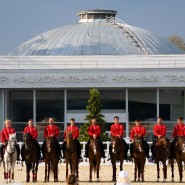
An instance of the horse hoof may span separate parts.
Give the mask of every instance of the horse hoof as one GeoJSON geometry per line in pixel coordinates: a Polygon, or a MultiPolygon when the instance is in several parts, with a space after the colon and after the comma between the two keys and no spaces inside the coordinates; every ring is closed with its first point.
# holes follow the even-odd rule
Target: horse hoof
{"type": "Polygon", "coordinates": [[[174,178],[172,178],[171,182],[174,182],[174,178]]]}
{"type": "Polygon", "coordinates": [[[97,178],[97,182],[101,181],[99,179],[99,178],[97,178]]]}
{"type": "Polygon", "coordinates": [[[182,180],[179,180],[180,183],[182,183],[182,180]]]}
{"type": "Polygon", "coordinates": [[[92,182],[92,179],[90,179],[89,182],[92,182]]]}
{"type": "Polygon", "coordinates": [[[166,182],[166,179],[164,179],[163,182],[166,182]]]}
{"type": "Polygon", "coordinates": [[[157,179],[156,182],[159,182],[159,179],[157,179]]]}

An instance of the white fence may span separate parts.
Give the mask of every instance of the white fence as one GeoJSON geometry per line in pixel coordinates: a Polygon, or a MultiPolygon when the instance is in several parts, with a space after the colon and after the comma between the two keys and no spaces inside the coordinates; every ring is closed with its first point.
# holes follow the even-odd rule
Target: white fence
{"type": "MultiPolygon", "coordinates": [[[[103,142],[104,148],[106,159],[110,158],[109,157],[109,145],[112,143],[109,141],[105,141],[107,142],[103,142]]],[[[84,156],[85,152],[85,145],[88,143],[84,141],[85,142],[80,142],[81,146],[82,144],[82,149],[81,154],[82,152],[82,158],[84,156]]],[[[124,139],[127,143],[128,144],[130,145],[131,141],[130,143],[129,138],[126,138],[124,139]]],[[[20,148],[20,150],[23,144],[23,142],[18,142],[18,144],[20,148]]],[[[43,143],[44,142],[39,142],[40,147],[43,143]]],[[[153,142],[148,142],[149,145],[153,144],[151,143],[153,142]]],[[[59,142],[59,143],[61,146],[63,142],[59,142]]],[[[0,143],[1,146],[3,144],[1,143],[0,143]]],[[[128,153],[130,153],[129,151],[128,153]]]]}

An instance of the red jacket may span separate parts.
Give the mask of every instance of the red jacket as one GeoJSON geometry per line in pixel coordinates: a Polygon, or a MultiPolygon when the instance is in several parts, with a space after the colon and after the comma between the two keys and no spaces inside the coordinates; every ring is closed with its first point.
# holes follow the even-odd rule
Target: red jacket
{"type": "Polygon", "coordinates": [[[3,129],[1,133],[1,139],[2,143],[5,143],[5,141],[9,140],[9,136],[10,134],[14,134],[15,133],[15,129],[10,127],[7,127],[3,129]]]}
{"type": "Polygon", "coordinates": [[[53,124],[46,126],[44,130],[44,137],[46,138],[51,136],[52,134],[55,138],[56,137],[59,135],[59,130],[57,126],[53,124]]]}
{"type": "Polygon", "coordinates": [[[26,127],[25,127],[23,132],[24,134],[28,133],[33,137],[31,138],[36,139],[38,136],[38,132],[36,128],[37,127],[31,126],[32,127],[28,126],[26,127]]]}
{"type": "Polygon", "coordinates": [[[144,137],[146,134],[146,130],[144,126],[140,125],[141,126],[134,126],[131,130],[130,135],[130,139],[133,139],[134,135],[135,136],[141,135],[139,136],[144,137]]]}
{"type": "Polygon", "coordinates": [[[159,135],[163,137],[165,137],[166,133],[166,129],[167,129],[165,124],[155,124],[153,129],[154,133],[155,136],[159,136],[159,135]]]}
{"type": "Polygon", "coordinates": [[[96,134],[98,138],[101,134],[101,127],[100,126],[96,124],[97,125],[93,125],[89,126],[88,131],[88,135],[91,137],[93,137],[94,134],[96,134]]]}
{"type": "Polygon", "coordinates": [[[68,132],[72,132],[73,139],[77,139],[79,135],[79,128],[77,126],[73,125],[71,127],[71,125],[67,127],[64,133],[64,137],[65,139],[68,132]]]}
{"type": "Polygon", "coordinates": [[[172,137],[181,136],[185,136],[185,124],[176,124],[174,127],[172,137]]]}
{"type": "Polygon", "coordinates": [[[119,124],[115,124],[111,125],[111,136],[118,136],[122,137],[124,132],[124,126],[123,125],[118,123],[119,124]]]}

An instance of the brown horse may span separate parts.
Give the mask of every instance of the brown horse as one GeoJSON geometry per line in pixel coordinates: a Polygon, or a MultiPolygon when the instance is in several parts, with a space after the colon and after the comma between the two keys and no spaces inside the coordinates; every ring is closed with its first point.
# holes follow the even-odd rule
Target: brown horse
{"type": "Polygon", "coordinates": [[[99,171],[101,159],[101,154],[99,142],[97,139],[91,138],[90,140],[90,144],[88,150],[88,154],[90,166],[90,173],[89,182],[92,182],[92,172],[94,169],[94,173],[97,172],[97,181],[99,181],[99,171]]]}
{"type": "Polygon", "coordinates": [[[113,137],[112,140],[112,151],[111,160],[113,171],[113,176],[112,181],[115,182],[116,182],[116,161],[119,160],[120,162],[120,171],[124,170],[123,169],[124,153],[124,145],[122,139],[118,137],[113,137]]]}
{"type": "Polygon", "coordinates": [[[161,138],[157,140],[154,146],[154,155],[155,161],[157,165],[157,182],[159,182],[160,175],[160,171],[159,162],[161,161],[163,165],[163,182],[166,182],[167,176],[167,167],[166,162],[169,157],[170,153],[170,146],[171,144],[169,139],[165,138],[161,138]]]}
{"type": "MultiPolygon", "coordinates": [[[[182,182],[183,174],[182,162],[184,162],[185,164],[185,137],[181,136],[183,137],[178,137],[176,141],[175,148],[174,147],[175,156],[174,156],[178,165],[179,172],[179,176],[180,178],[179,182],[182,182]]],[[[174,176],[174,163],[171,164],[173,164],[172,169],[172,176],[174,176]]]]}
{"type": "Polygon", "coordinates": [[[32,182],[37,182],[37,174],[39,161],[38,157],[38,153],[40,152],[37,146],[37,144],[35,140],[33,139],[29,133],[25,133],[23,137],[24,145],[21,150],[21,154],[22,154],[26,164],[26,174],[27,172],[26,182],[30,182],[30,172],[32,168],[32,182]]]}
{"type": "Polygon", "coordinates": [[[77,153],[77,147],[72,137],[72,133],[70,131],[68,134],[67,132],[66,139],[66,146],[65,150],[66,162],[66,180],[68,177],[68,162],[70,165],[71,173],[76,174],[77,179],[78,177],[78,171],[79,161],[77,153]]]}
{"type": "Polygon", "coordinates": [[[140,181],[140,176],[142,180],[143,183],[144,181],[144,169],[146,158],[146,156],[144,144],[141,137],[137,136],[134,137],[133,148],[133,155],[135,167],[134,172],[134,182],[136,182],[137,176],[137,172],[138,174],[138,181],[140,181]]]}
{"type": "Polygon", "coordinates": [[[51,168],[52,169],[54,176],[54,182],[58,182],[58,170],[59,156],[57,151],[59,150],[56,147],[55,142],[55,138],[51,137],[47,137],[49,138],[46,138],[45,154],[44,159],[45,157],[45,181],[49,182],[50,172],[51,168]]]}

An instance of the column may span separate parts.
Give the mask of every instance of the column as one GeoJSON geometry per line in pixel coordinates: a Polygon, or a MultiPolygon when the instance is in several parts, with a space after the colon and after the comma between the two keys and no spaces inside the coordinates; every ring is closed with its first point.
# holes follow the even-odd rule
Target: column
{"type": "Polygon", "coordinates": [[[4,113],[4,90],[2,90],[4,89],[0,90],[0,115],[3,115],[1,116],[0,117],[0,130],[2,130],[4,121],[5,120],[4,113]]]}
{"type": "Polygon", "coordinates": [[[67,125],[67,89],[64,89],[64,131],[66,129],[67,125]]]}
{"type": "Polygon", "coordinates": [[[159,102],[160,104],[159,99],[159,89],[157,87],[157,119],[160,115],[159,114],[159,102]]]}
{"type": "Polygon", "coordinates": [[[35,127],[36,125],[36,89],[33,89],[33,121],[35,127]]]}
{"type": "Polygon", "coordinates": [[[129,118],[128,105],[128,88],[126,88],[126,137],[129,137],[129,118]]]}

